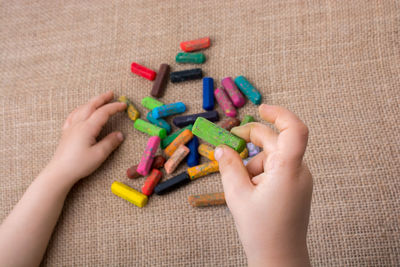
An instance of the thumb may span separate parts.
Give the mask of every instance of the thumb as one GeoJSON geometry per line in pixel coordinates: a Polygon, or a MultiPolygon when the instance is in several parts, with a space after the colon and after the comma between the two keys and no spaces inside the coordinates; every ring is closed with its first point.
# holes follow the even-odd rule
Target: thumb
{"type": "Polygon", "coordinates": [[[214,152],[214,158],[218,161],[219,165],[219,170],[221,174],[222,184],[223,182],[224,191],[228,198],[235,198],[241,196],[245,193],[252,191],[253,185],[250,180],[250,177],[238,153],[228,146],[223,145],[216,148],[214,152]]]}
{"type": "Polygon", "coordinates": [[[96,154],[100,161],[104,161],[122,142],[124,138],[121,132],[114,132],[109,134],[96,144],[93,148],[96,152],[95,154],[96,154]]]}

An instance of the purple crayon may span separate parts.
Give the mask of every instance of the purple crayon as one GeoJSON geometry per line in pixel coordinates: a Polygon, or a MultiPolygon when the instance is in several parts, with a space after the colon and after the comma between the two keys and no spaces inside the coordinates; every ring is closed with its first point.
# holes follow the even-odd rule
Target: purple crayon
{"type": "Polygon", "coordinates": [[[225,114],[230,117],[236,117],[237,113],[235,108],[232,103],[224,89],[220,87],[221,88],[217,88],[214,92],[215,97],[218,103],[225,114]]]}
{"type": "Polygon", "coordinates": [[[222,85],[225,89],[229,97],[234,105],[235,106],[238,108],[242,107],[245,103],[245,99],[244,97],[234,82],[231,77],[226,77],[222,79],[221,83],[222,85]]]}
{"type": "Polygon", "coordinates": [[[246,144],[248,151],[249,152],[248,155],[250,157],[256,156],[256,155],[261,152],[259,151],[261,150],[260,147],[254,145],[254,144],[250,142],[246,144]]]}

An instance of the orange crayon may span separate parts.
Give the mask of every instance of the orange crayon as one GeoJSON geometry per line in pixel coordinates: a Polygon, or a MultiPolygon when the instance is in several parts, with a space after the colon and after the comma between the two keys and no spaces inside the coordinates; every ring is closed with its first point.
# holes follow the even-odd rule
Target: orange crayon
{"type": "Polygon", "coordinates": [[[192,133],[188,128],[181,133],[168,145],[164,151],[164,152],[167,156],[171,157],[172,155],[177,149],[180,145],[183,145],[190,141],[193,137],[193,135],[192,133]]]}
{"type": "Polygon", "coordinates": [[[191,180],[193,180],[207,175],[219,171],[219,165],[217,161],[211,161],[204,164],[198,165],[191,168],[187,169],[187,173],[188,173],[191,180]]]}
{"type": "Polygon", "coordinates": [[[220,193],[214,193],[198,195],[192,195],[188,197],[188,200],[191,206],[196,207],[204,207],[209,206],[222,205],[226,204],[225,197],[223,192],[218,192],[220,193]]]}

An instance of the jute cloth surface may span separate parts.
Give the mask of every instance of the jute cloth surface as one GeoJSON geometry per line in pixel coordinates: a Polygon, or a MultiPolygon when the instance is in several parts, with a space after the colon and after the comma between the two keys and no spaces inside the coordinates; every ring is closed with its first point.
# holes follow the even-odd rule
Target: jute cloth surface
{"type": "MultiPolygon", "coordinates": [[[[308,240],[312,263],[316,266],[348,266],[397,265],[400,260],[400,201],[399,165],[400,11],[400,1],[95,1],[80,1],[1,1],[0,6],[0,159],[0,220],[4,219],[32,181],[49,160],[57,145],[64,120],[71,111],[94,96],[111,89],[118,95],[128,95],[139,108],[143,118],[147,111],[140,106],[140,99],[149,95],[152,83],[130,73],[130,62],[135,61],[155,70],[164,62],[171,64],[173,70],[182,70],[193,66],[176,65],[174,59],[181,41],[210,36],[213,44],[205,52],[207,61],[202,67],[206,75],[214,77],[218,86],[222,77],[244,75],[263,93],[263,102],[285,106],[300,116],[310,128],[310,138],[306,158],[314,177],[314,190],[308,240]]],[[[119,266],[124,265],[147,266],[242,266],[247,262],[230,213],[226,206],[200,209],[192,208],[187,201],[187,195],[222,191],[219,173],[200,179],[168,195],[152,197],[146,207],[141,209],[113,195],[110,190],[111,182],[118,180],[140,190],[144,178],[131,181],[125,177],[126,168],[138,161],[149,137],[133,129],[133,125],[124,114],[118,114],[107,124],[101,136],[114,130],[121,130],[127,139],[99,170],[76,185],[69,195],[43,261],[44,266],[119,266]]],[[[166,103],[182,101],[187,104],[190,113],[200,112],[202,104],[201,81],[170,85],[162,101],[166,103]]],[[[256,107],[249,102],[240,111],[240,119],[245,114],[258,115],[256,107]]]]}

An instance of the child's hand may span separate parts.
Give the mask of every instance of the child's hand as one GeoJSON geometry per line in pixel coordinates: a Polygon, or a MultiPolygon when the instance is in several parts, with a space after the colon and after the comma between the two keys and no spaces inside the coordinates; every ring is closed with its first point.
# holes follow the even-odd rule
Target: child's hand
{"type": "Polygon", "coordinates": [[[281,133],[277,134],[269,127],[259,123],[249,123],[243,126],[233,128],[231,132],[249,142],[263,148],[263,151],[253,158],[245,168],[238,153],[226,146],[216,148],[215,157],[218,161],[227,203],[234,217],[238,232],[248,258],[249,265],[270,266],[300,266],[309,265],[309,261],[306,240],[312,191],[312,177],[307,167],[302,161],[308,138],[308,128],[291,112],[281,107],[268,105],[260,105],[259,111],[261,118],[275,125],[281,133]]]}
{"type": "Polygon", "coordinates": [[[110,155],[112,151],[118,147],[123,140],[123,136],[121,132],[115,132],[111,133],[97,143],[96,139],[103,127],[112,115],[118,112],[125,110],[127,104],[118,102],[109,103],[113,98],[113,92],[110,91],[102,95],[95,97],[85,104],[74,110],[67,118],[64,124],[62,136],[58,147],[49,166],[51,170],[56,172],[73,184],[80,179],[90,174],[99,167],[104,160],[110,155]]]}

